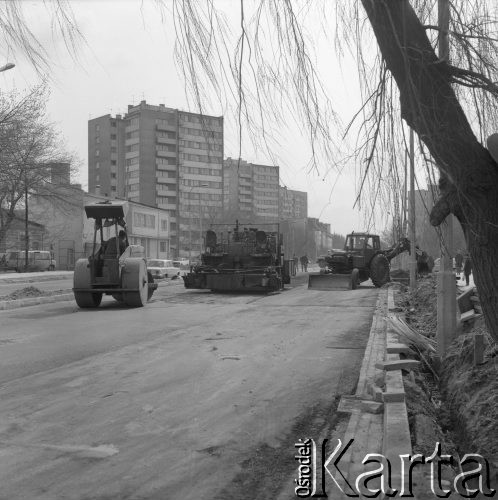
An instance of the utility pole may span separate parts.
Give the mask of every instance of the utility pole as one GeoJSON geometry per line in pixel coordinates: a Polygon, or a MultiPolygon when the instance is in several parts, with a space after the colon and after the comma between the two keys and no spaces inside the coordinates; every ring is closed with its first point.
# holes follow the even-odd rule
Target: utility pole
{"type": "MultiPolygon", "coordinates": [[[[455,334],[456,326],[456,283],[453,271],[453,214],[450,213],[442,225],[442,235],[440,269],[438,276],[437,301],[437,348],[440,358],[444,355],[455,334]]],[[[449,0],[438,0],[438,25],[439,29],[438,42],[439,60],[446,62],[449,60],[449,21],[450,17],[449,4],[449,0]]]]}
{"type": "Polygon", "coordinates": [[[415,240],[416,236],[415,227],[415,185],[414,162],[414,131],[410,128],[409,140],[410,152],[410,205],[409,203],[410,211],[410,259],[409,263],[410,279],[410,287],[413,291],[416,286],[416,245],[415,240]]]}

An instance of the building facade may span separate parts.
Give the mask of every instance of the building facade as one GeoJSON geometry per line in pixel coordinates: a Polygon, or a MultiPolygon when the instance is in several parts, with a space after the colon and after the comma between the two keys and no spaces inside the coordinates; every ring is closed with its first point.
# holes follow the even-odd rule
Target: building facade
{"type": "Polygon", "coordinates": [[[281,220],[289,220],[304,219],[308,217],[308,205],[307,192],[292,190],[285,187],[279,187],[279,202],[280,212],[279,216],[281,220]]]}
{"type": "MultiPolygon", "coordinates": [[[[38,249],[51,250],[56,261],[57,269],[72,270],[77,259],[89,256],[92,250],[94,230],[94,219],[87,219],[84,209],[86,204],[104,201],[110,197],[88,193],[82,190],[80,184],[62,184],[55,186],[51,186],[52,196],[30,196],[29,212],[32,223],[33,229],[30,228],[30,249],[38,249]],[[39,228],[43,228],[43,232],[37,236],[39,228]]],[[[126,207],[125,221],[127,226],[129,243],[143,245],[147,258],[174,258],[170,246],[170,220],[168,212],[162,209],[135,202],[129,201],[126,207]]],[[[111,236],[110,228],[106,228],[104,235],[106,239],[111,236]]]]}
{"type": "Polygon", "coordinates": [[[165,210],[169,216],[170,231],[169,252],[180,257],[194,257],[200,255],[202,239],[201,233],[206,226],[222,215],[223,137],[223,117],[216,117],[186,112],[160,105],[150,105],[143,100],[138,106],[128,106],[128,111],[124,116],[118,115],[114,118],[109,115],[90,120],[88,124],[89,156],[88,172],[90,192],[119,197],[165,210]]]}
{"type": "Polygon", "coordinates": [[[229,158],[224,161],[223,172],[223,196],[225,218],[238,219],[242,222],[275,223],[279,221],[279,167],[249,163],[243,160],[229,158]]]}

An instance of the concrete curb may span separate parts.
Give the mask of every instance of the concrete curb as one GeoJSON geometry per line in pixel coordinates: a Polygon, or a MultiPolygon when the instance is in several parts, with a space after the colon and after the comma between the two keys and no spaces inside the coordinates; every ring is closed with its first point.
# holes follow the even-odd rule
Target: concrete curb
{"type": "Polygon", "coordinates": [[[37,305],[42,304],[59,302],[64,301],[74,300],[74,295],[72,292],[70,293],[57,294],[49,296],[44,296],[21,299],[6,301],[0,301],[0,310],[8,310],[37,305]]]}
{"type": "Polygon", "coordinates": [[[73,271],[66,271],[59,273],[55,272],[38,273],[22,273],[22,275],[14,274],[0,274],[0,283],[28,283],[44,281],[52,281],[65,279],[72,278],[73,274],[73,271]]]}
{"type": "MultiPolygon", "coordinates": [[[[384,362],[400,360],[399,352],[388,352],[387,345],[400,345],[397,336],[389,326],[388,317],[395,310],[394,299],[394,290],[391,288],[379,290],[379,295],[367,345],[361,367],[359,379],[355,395],[342,398],[338,411],[346,411],[351,414],[343,440],[344,444],[354,438],[354,443],[344,456],[344,462],[349,464],[345,476],[352,485],[360,473],[370,470],[361,462],[368,453],[380,453],[390,461],[392,468],[392,487],[401,487],[401,469],[400,455],[412,453],[411,441],[402,375],[401,369],[386,372],[378,367],[384,362]],[[365,402],[382,401],[383,413],[373,412],[365,402]]],[[[345,484],[340,476],[336,474],[336,482],[345,484]]],[[[379,487],[373,484],[369,487],[379,487]]]]}

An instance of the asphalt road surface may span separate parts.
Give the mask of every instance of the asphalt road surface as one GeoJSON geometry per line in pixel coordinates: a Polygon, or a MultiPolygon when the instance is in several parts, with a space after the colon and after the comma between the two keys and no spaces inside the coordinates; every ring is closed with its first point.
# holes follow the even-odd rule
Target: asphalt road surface
{"type": "Polygon", "coordinates": [[[180,282],[162,283],[152,302],[140,309],[123,308],[108,298],[98,310],[79,310],[73,301],[0,312],[0,500],[116,499],[205,500],[294,499],[292,478],[297,474],[294,443],[304,437],[335,439],[342,420],[334,413],[341,395],[354,392],[376,302],[377,290],[364,287],[354,291],[319,292],[299,285],[275,295],[237,295],[185,290],[180,282]]]}

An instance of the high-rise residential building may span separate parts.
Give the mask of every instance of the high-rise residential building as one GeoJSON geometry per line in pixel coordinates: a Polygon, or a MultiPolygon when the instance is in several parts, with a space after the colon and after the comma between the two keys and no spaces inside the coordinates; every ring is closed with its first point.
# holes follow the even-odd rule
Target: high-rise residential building
{"type": "Polygon", "coordinates": [[[280,187],[279,192],[280,220],[291,220],[304,219],[308,217],[308,207],[307,192],[292,190],[285,187],[280,187]]]}
{"type": "Polygon", "coordinates": [[[88,126],[89,162],[88,167],[89,191],[127,199],[167,210],[170,218],[170,249],[175,256],[196,258],[200,253],[202,241],[201,232],[222,214],[223,136],[223,117],[216,117],[186,112],[160,105],[151,105],[143,101],[138,106],[129,105],[127,114],[113,118],[109,115],[90,120],[88,126]]]}
{"type": "Polygon", "coordinates": [[[274,223],[278,221],[279,217],[279,167],[249,163],[243,160],[229,158],[224,161],[223,177],[224,189],[224,207],[225,217],[229,216],[245,222],[274,223]]]}

